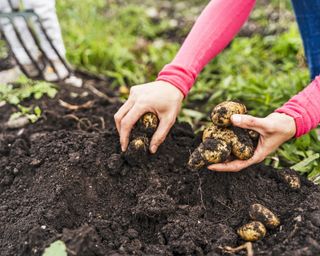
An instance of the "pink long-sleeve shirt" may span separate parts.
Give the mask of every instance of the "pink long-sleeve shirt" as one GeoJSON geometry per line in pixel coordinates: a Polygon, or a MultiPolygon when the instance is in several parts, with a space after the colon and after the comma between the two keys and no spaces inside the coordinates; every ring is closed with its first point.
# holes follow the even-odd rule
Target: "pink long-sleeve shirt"
{"type": "MultiPolygon", "coordinates": [[[[193,85],[198,75],[207,63],[223,50],[238,32],[247,19],[255,3],[255,0],[211,0],[197,20],[188,36],[173,61],[169,64],[165,66],[159,74],[157,80],[168,82],[176,87],[186,96],[193,85]]],[[[296,138],[308,132],[320,123],[320,75],[311,84],[275,112],[284,113],[294,118],[296,125],[296,138]]]]}

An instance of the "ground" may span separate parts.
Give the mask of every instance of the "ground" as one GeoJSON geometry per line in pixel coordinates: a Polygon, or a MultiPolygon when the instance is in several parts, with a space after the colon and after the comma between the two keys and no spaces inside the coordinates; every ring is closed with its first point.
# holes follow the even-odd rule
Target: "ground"
{"type": "MultiPolygon", "coordinates": [[[[54,241],[60,239],[66,243],[69,255],[228,255],[223,249],[224,246],[236,246],[243,243],[236,233],[236,229],[249,221],[248,209],[252,203],[261,203],[278,215],[281,221],[281,226],[274,230],[268,230],[265,238],[253,244],[254,255],[320,255],[320,188],[301,176],[302,187],[298,190],[293,190],[280,178],[278,170],[262,164],[253,166],[238,173],[217,173],[206,170],[194,171],[187,168],[187,164],[190,153],[199,143],[201,134],[195,134],[188,123],[176,123],[158,153],[154,155],[146,153],[139,159],[132,159],[121,153],[118,136],[113,121],[113,115],[119,106],[119,102],[110,103],[107,99],[118,95],[108,90],[105,82],[94,80],[86,83],[94,86],[109,97],[99,97],[87,86],[81,89],[62,86],[56,98],[50,99],[45,97],[38,101],[32,100],[26,103],[39,105],[43,111],[43,115],[37,123],[18,129],[8,129],[3,126],[13,107],[9,105],[0,108],[1,135],[0,140],[0,224],[4,231],[0,237],[0,249],[2,255],[41,255],[45,247],[54,241]],[[89,101],[94,103],[82,109],[71,110],[59,104],[59,99],[78,106],[89,101]]],[[[246,255],[245,250],[233,255],[246,255]]]]}

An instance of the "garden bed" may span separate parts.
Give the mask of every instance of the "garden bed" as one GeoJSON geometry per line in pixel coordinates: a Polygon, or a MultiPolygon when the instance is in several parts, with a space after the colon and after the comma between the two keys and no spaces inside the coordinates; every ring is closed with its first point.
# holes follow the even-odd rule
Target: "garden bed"
{"type": "MultiPolygon", "coordinates": [[[[231,255],[224,251],[224,246],[237,246],[244,243],[236,233],[236,229],[249,221],[248,209],[252,203],[261,203],[278,215],[282,225],[273,231],[268,230],[266,237],[253,244],[254,255],[320,255],[320,189],[302,177],[300,190],[293,190],[279,177],[278,171],[271,167],[262,164],[253,166],[238,173],[217,173],[206,170],[195,172],[188,169],[187,164],[190,154],[199,143],[200,135],[196,136],[190,126],[184,123],[176,123],[170,133],[166,141],[155,155],[146,155],[142,161],[127,162],[121,154],[118,137],[113,120],[113,115],[121,103],[111,103],[104,97],[98,96],[87,89],[79,89],[63,86],[55,99],[44,98],[36,103],[43,109],[42,118],[36,123],[21,129],[9,130],[3,127],[14,107],[6,105],[0,109],[1,132],[0,137],[0,224],[1,228],[0,247],[1,255],[41,255],[45,248],[55,241],[60,239],[66,243],[70,255],[231,255]],[[78,106],[91,101],[91,105],[78,110],[71,110],[59,104],[59,100],[78,106]]],[[[115,96],[105,90],[103,84],[93,83],[97,88],[110,96],[115,96]]],[[[247,255],[245,250],[235,255],[247,255]]]]}

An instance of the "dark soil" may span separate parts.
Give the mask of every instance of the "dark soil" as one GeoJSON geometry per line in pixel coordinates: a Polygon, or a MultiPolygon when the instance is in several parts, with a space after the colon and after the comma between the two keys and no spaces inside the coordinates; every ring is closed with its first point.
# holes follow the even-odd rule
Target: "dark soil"
{"type": "MultiPolygon", "coordinates": [[[[132,161],[121,154],[117,133],[113,121],[113,115],[120,104],[111,104],[83,89],[74,89],[63,87],[55,100],[45,99],[38,103],[44,110],[43,118],[35,124],[19,130],[7,130],[1,127],[0,140],[0,255],[41,255],[45,247],[57,239],[65,241],[70,255],[230,255],[221,250],[222,246],[237,246],[244,242],[236,235],[236,229],[249,221],[248,209],[252,203],[261,203],[279,216],[281,220],[281,226],[274,230],[268,230],[265,238],[253,244],[255,255],[320,255],[320,189],[302,177],[300,190],[293,190],[280,178],[277,171],[271,167],[260,165],[254,166],[238,173],[217,173],[206,170],[195,172],[186,167],[190,154],[199,143],[200,139],[187,124],[175,124],[166,141],[154,156],[144,151],[140,159],[132,161]],[[58,104],[58,97],[71,104],[81,104],[93,99],[94,105],[90,108],[71,112],[58,104]],[[76,98],[70,96],[70,89],[79,93],[76,98]]],[[[3,124],[15,107],[5,106],[0,109],[0,123],[3,124]]],[[[243,250],[236,255],[247,255],[243,250]]],[[[106,91],[102,86],[95,84],[101,90],[106,91]]]]}

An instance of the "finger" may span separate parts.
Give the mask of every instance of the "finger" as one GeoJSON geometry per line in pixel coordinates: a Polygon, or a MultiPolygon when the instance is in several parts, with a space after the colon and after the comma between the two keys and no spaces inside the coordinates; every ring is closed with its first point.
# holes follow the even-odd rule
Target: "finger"
{"type": "Polygon", "coordinates": [[[120,126],[120,142],[122,151],[126,151],[129,141],[129,136],[132,129],[135,124],[139,119],[139,118],[147,111],[140,107],[137,107],[137,105],[134,105],[121,121],[120,126]]]}
{"type": "Polygon", "coordinates": [[[239,160],[235,160],[233,161],[224,163],[214,164],[207,167],[207,169],[214,171],[223,172],[237,172],[251,165],[248,160],[246,161],[239,160]]]}
{"type": "Polygon", "coordinates": [[[255,130],[256,131],[260,133],[261,133],[266,126],[266,124],[263,118],[259,118],[248,115],[245,115],[235,114],[231,116],[231,120],[233,124],[234,125],[242,128],[255,130]]]}
{"type": "Polygon", "coordinates": [[[123,118],[128,112],[132,107],[134,103],[130,98],[118,109],[118,110],[114,116],[114,118],[117,130],[119,134],[120,132],[121,121],[123,118]]]}
{"type": "Polygon", "coordinates": [[[161,118],[160,121],[159,125],[151,140],[150,147],[150,152],[154,154],[157,150],[160,145],[162,144],[165,139],[171,128],[174,123],[175,119],[173,118],[161,118]]]}
{"type": "Polygon", "coordinates": [[[224,163],[214,164],[207,167],[210,170],[222,172],[237,172],[248,167],[252,165],[260,162],[264,160],[265,156],[266,155],[262,154],[261,150],[257,148],[257,149],[254,154],[253,157],[247,160],[236,160],[224,163]]]}

